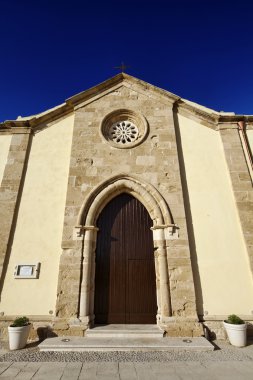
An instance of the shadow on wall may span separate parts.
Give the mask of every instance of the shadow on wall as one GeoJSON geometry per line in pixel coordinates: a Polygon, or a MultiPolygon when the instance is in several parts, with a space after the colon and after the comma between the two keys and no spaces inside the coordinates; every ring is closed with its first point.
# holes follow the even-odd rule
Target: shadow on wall
{"type": "Polygon", "coordinates": [[[191,209],[188,189],[186,175],[182,145],[181,137],[178,118],[178,112],[176,106],[173,111],[174,119],[175,131],[177,143],[179,161],[181,177],[183,194],[186,218],[187,227],[191,258],[193,274],[194,284],[195,288],[196,300],[197,313],[201,321],[204,315],[203,304],[203,297],[200,277],[197,257],[195,240],[191,209]]]}
{"type": "MultiPolygon", "coordinates": [[[[216,335],[216,333],[212,330],[203,322],[204,334],[205,338],[210,341],[215,345],[212,341],[217,339],[220,340],[227,339],[227,335],[224,328],[224,337],[222,338],[216,335]]],[[[247,346],[252,345],[253,345],[253,323],[251,322],[247,322],[247,346]]]]}
{"type": "Polygon", "coordinates": [[[57,337],[58,335],[54,332],[53,331],[51,328],[52,327],[47,326],[45,327],[39,327],[37,330],[37,334],[40,342],[41,342],[46,339],[48,338],[57,337]]]}
{"type": "Polygon", "coordinates": [[[253,322],[247,322],[247,335],[252,341],[253,339],[253,322]]]}
{"type": "Polygon", "coordinates": [[[209,341],[212,341],[217,339],[216,333],[214,331],[210,330],[210,328],[203,323],[204,333],[205,338],[209,341]]]}

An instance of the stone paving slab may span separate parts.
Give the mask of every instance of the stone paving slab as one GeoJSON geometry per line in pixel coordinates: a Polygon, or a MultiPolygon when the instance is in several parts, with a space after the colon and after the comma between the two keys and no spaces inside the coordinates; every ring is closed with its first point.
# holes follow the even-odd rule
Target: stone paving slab
{"type": "Polygon", "coordinates": [[[8,369],[8,367],[13,363],[11,362],[1,362],[0,365],[0,375],[8,369]]]}
{"type": "Polygon", "coordinates": [[[0,377],[6,379],[14,379],[27,364],[28,363],[17,362],[11,363],[6,370],[1,373],[0,377]]]}
{"type": "Polygon", "coordinates": [[[28,380],[34,377],[35,374],[37,373],[41,366],[41,363],[35,362],[28,363],[30,362],[28,362],[21,370],[15,379],[16,380],[28,380]]]}
{"type": "Polygon", "coordinates": [[[127,380],[227,380],[252,380],[253,368],[253,362],[246,361],[242,362],[229,361],[225,362],[208,362],[202,363],[197,361],[193,362],[181,362],[175,361],[168,363],[112,363],[104,362],[82,363],[78,362],[74,363],[54,363],[50,362],[36,363],[18,362],[20,363],[1,363],[1,370],[0,379],[12,380],[14,379],[25,380],[104,380],[108,379],[127,380]],[[3,370],[5,364],[5,370],[3,370]]]}
{"type": "Polygon", "coordinates": [[[135,367],[133,363],[119,363],[119,370],[120,376],[122,380],[137,380],[137,375],[135,367]]]}
{"type": "Polygon", "coordinates": [[[62,380],[67,380],[78,379],[81,371],[82,369],[82,363],[75,363],[70,362],[72,363],[67,363],[62,376],[61,379],[62,380]]]}
{"type": "Polygon", "coordinates": [[[97,364],[99,363],[84,363],[82,367],[82,369],[79,376],[78,380],[91,380],[96,379],[97,373],[97,364]]]}
{"type": "Polygon", "coordinates": [[[165,351],[173,349],[201,351],[213,351],[214,347],[210,342],[203,337],[189,338],[105,338],[73,337],[55,337],[46,339],[38,346],[41,351],[115,351],[142,351],[140,350],[149,351],[165,351]]]}
{"type": "MultiPolygon", "coordinates": [[[[67,364],[63,362],[58,362],[60,363],[43,363],[40,367],[36,374],[33,377],[34,380],[44,380],[49,379],[60,380],[62,377],[64,373],[67,364]]],[[[78,379],[78,377],[75,378],[78,379]]]]}
{"type": "Polygon", "coordinates": [[[218,348],[213,351],[197,352],[199,351],[172,350],[156,352],[86,352],[39,352],[37,347],[32,346],[22,350],[12,351],[2,348],[0,355],[0,379],[11,380],[58,380],[104,380],[108,379],[129,380],[224,380],[253,380],[253,342],[248,341],[248,346],[241,348],[234,347],[223,341],[217,341],[213,344],[218,348]]]}

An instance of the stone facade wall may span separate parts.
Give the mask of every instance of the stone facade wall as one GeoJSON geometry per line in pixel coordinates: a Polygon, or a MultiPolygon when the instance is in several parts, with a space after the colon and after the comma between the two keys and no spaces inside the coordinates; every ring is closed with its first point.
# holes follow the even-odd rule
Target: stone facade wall
{"type": "MultiPolygon", "coordinates": [[[[167,241],[168,248],[166,259],[169,273],[171,313],[174,318],[172,323],[176,324],[178,319],[189,317],[196,321],[196,305],[186,224],[179,167],[172,104],[164,97],[155,95],[147,91],[122,86],[116,90],[76,110],[73,136],[68,190],[66,204],[63,240],[62,244],[63,252],[61,258],[59,277],[57,311],[57,316],[62,319],[68,315],[74,319],[78,317],[79,307],[80,266],[82,262],[83,241],[73,239],[73,232],[85,200],[94,188],[108,179],[121,174],[126,176],[131,175],[152,185],[158,190],[170,208],[173,220],[179,226],[179,239],[167,241]],[[131,110],[142,114],[147,120],[149,127],[148,137],[140,145],[127,149],[118,149],[110,145],[101,135],[100,128],[102,120],[111,112],[122,108],[131,110]]],[[[87,240],[85,244],[94,244],[87,240]]]]}
{"type": "MultiPolygon", "coordinates": [[[[85,336],[86,326],[85,324],[76,324],[67,319],[63,319],[41,316],[31,316],[29,319],[32,325],[28,340],[31,341],[42,340],[50,337],[59,336],[77,336],[81,337],[85,336]]],[[[223,319],[209,320],[199,323],[187,322],[186,320],[184,323],[172,322],[167,326],[166,332],[166,336],[171,337],[175,337],[179,336],[184,337],[196,337],[201,335],[206,337],[211,340],[225,340],[227,337],[223,324],[223,319]]],[[[10,318],[0,317],[1,341],[8,341],[8,326],[13,322],[14,318],[10,318]]],[[[253,320],[247,320],[247,337],[252,340],[253,334],[253,320]]]]}
{"type": "Polygon", "coordinates": [[[10,133],[6,134],[0,132],[0,186],[1,184],[1,183],[5,168],[8,156],[9,150],[10,145],[12,136],[10,133]]]}
{"type": "Polygon", "coordinates": [[[249,126],[246,130],[247,137],[249,144],[252,155],[253,153],[253,125],[250,126],[251,129],[249,129],[249,126]]]}
{"type": "Polygon", "coordinates": [[[68,176],[74,116],[68,115],[68,117],[62,118],[34,134],[32,141],[20,202],[18,214],[15,219],[15,234],[13,239],[1,297],[0,312],[7,316],[18,315],[50,315],[55,313],[55,306],[62,235],[68,176]],[[13,277],[16,264],[41,264],[38,278],[34,279],[13,277]]]}
{"type": "MultiPolygon", "coordinates": [[[[196,302],[192,268],[193,256],[189,248],[188,231],[194,241],[194,229],[199,227],[195,222],[193,228],[187,229],[192,221],[188,213],[186,218],[183,196],[190,190],[184,177],[182,192],[183,161],[187,159],[183,148],[178,150],[180,143],[179,124],[175,122],[178,107],[173,105],[179,98],[140,81],[127,79],[122,75],[121,81],[107,82],[103,91],[103,84],[69,100],[64,105],[62,111],[60,107],[52,111],[54,119],[62,126],[63,111],[65,116],[74,110],[74,124],[70,163],[63,175],[65,181],[69,169],[68,184],[62,241],[62,251],[59,268],[55,268],[55,276],[59,271],[56,312],[56,316],[30,316],[33,327],[30,339],[42,334],[46,337],[52,334],[83,336],[94,318],[93,311],[96,237],[97,233],[96,220],[106,203],[120,192],[129,192],[138,198],[147,209],[153,221],[154,255],[159,296],[158,305],[158,321],[169,336],[198,336],[204,334],[203,325],[210,329],[210,333],[220,338],[225,338],[220,315],[216,314],[216,319],[206,313],[205,317],[209,319],[199,323],[196,311],[196,302]],[[112,111],[120,114],[124,110],[128,110],[147,120],[148,134],[140,144],[134,144],[128,149],[119,149],[104,138],[101,131],[101,123],[112,111]],[[179,166],[179,154],[182,160],[179,166]]],[[[45,112],[40,125],[35,119],[26,121],[27,128],[16,128],[12,122],[10,130],[13,134],[0,192],[0,217],[1,221],[0,242],[0,268],[4,279],[16,223],[30,149],[32,130],[43,130],[47,116],[45,112]]],[[[252,217],[252,187],[245,157],[237,129],[231,126],[222,127],[220,132],[241,224],[242,231],[248,251],[249,261],[253,269],[252,238],[253,234],[252,217]]],[[[209,127],[216,134],[218,115],[212,116],[210,110],[208,118],[204,111],[194,114],[193,119],[204,123],[201,128],[209,127]]],[[[0,314],[1,337],[6,337],[7,326],[14,317],[0,314]]],[[[192,118],[189,104],[184,111],[186,118],[192,118]]],[[[72,139],[72,128],[66,134],[66,142],[72,139]]],[[[199,225],[203,226],[203,219],[198,217],[199,225]]],[[[215,282],[215,269],[210,276],[215,282]]],[[[210,142],[204,133],[205,145],[210,142]]],[[[192,207],[191,195],[188,200],[192,207]]],[[[196,159],[201,161],[201,153],[196,159]]],[[[238,248],[238,257],[242,254],[238,248]]],[[[209,231],[205,224],[205,232],[209,231]]],[[[200,258],[196,254],[195,261],[200,258]]],[[[226,260],[222,253],[221,259],[226,260]]],[[[203,298],[198,301],[203,304],[203,298]]]]}
{"type": "Polygon", "coordinates": [[[252,276],[250,272],[248,256],[234,195],[221,137],[219,131],[202,125],[198,122],[179,114],[179,126],[182,144],[182,159],[185,170],[185,176],[182,172],[182,179],[186,179],[183,187],[187,213],[188,230],[197,298],[197,309],[199,317],[217,316],[234,313],[251,316],[253,293],[253,287],[252,276]],[[224,264],[228,275],[224,277],[224,264]],[[241,288],[245,289],[242,295],[241,288]]]}
{"type": "Polygon", "coordinates": [[[4,277],[8,262],[8,255],[12,240],[19,204],[26,167],[29,152],[30,136],[30,129],[25,129],[15,130],[12,138],[7,161],[2,180],[0,190],[0,218],[1,222],[0,237],[0,276],[1,280],[0,285],[0,293],[2,288],[4,277]]]}
{"type": "Polygon", "coordinates": [[[247,248],[250,266],[253,275],[253,197],[253,190],[251,178],[242,146],[242,142],[239,135],[238,129],[234,127],[234,128],[221,129],[220,133],[222,140],[226,159],[230,175],[235,198],[241,223],[242,230],[247,248]]]}

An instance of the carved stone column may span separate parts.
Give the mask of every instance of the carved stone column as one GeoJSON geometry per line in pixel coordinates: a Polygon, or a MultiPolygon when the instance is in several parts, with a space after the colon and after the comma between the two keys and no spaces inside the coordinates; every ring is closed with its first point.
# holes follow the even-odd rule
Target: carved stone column
{"type": "Polygon", "coordinates": [[[84,322],[89,323],[93,318],[94,291],[95,265],[95,248],[96,244],[97,228],[93,226],[83,226],[84,234],[83,260],[82,267],[82,279],[80,293],[80,319],[84,322]]]}
{"type": "Polygon", "coordinates": [[[165,243],[164,226],[156,226],[151,228],[153,232],[153,236],[155,249],[155,253],[158,266],[159,274],[158,285],[159,283],[159,295],[158,300],[159,304],[158,309],[158,317],[162,322],[165,317],[169,317],[171,314],[170,301],[169,288],[168,271],[167,256],[165,243]]]}

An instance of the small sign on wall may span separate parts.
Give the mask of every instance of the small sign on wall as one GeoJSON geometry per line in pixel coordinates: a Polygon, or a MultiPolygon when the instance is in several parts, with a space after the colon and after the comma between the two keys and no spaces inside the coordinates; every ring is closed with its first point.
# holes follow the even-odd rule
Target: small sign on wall
{"type": "Polygon", "coordinates": [[[22,279],[20,278],[30,279],[39,278],[40,267],[40,263],[35,263],[37,264],[17,264],[15,267],[14,278],[15,278],[22,279]]]}

